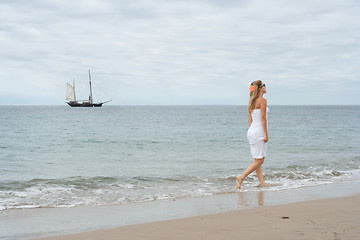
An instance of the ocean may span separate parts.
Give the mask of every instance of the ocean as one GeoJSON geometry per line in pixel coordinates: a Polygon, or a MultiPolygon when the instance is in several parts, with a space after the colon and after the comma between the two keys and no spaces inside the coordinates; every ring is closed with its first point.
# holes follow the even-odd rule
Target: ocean
{"type": "MultiPolygon", "coordinates": [[[[169,199],[179,199],[236,192],[235,176],[240,175],[252,161],[246,135],[248,127],[246,106],[110,106],[99,108],[71,108],[67,106],[0,106],[0,213],[12,209],[47,208],[66,208],[78,206],[88,206],[121,205],[169,199]]],[[[272,186],[266,187],[266,191],[276,191],[347,182],[358,181],[360,177],[360,106],[270,106],[268,155],[263,166],[264,179],[272,186]]],[[[257,176],[253,173],[244,181],[241,192],[259,191],[257,176]]]]}

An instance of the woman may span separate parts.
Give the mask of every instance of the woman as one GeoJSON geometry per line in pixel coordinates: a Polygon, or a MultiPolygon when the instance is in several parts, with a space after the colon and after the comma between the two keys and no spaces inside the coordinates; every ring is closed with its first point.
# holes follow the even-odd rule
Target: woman
{"type": "Polygon", "coordinates": [[[248,116],[249,128],[247,136],[250,146],[252,157],[254,158],[254,162],[250,164],[248,168],[239,176],[236,177],[237,183],[237,189],[240,189],[243,181],[249,174],[256,170],[256,173],[260,183],[260,186],[269,186],[265,183],[262,172],[262,165],[266,156],[267,148],[268,137],[267,124],[267,113],[270,111],[267,107],[267,100],[263,96],[266,92],[266,86],[260,79],[251,83],[250,90],[250,98],[248,108],[248,116]]]}

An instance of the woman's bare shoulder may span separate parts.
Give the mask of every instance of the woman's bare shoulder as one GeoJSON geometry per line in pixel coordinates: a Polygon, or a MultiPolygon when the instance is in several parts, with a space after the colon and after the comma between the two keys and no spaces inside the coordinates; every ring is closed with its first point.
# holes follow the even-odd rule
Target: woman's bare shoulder
{"type": "Polygon", "coordinates": [[[260,100],[259,98],[259,108],[261,109],[265,109],[267,106],[267,100],[265,98],[261,98],[260,100]]]}
{"type": "Polygon", "coordinates": [[[255,109],[260,109],[265,106],[265,108],[267,104],[267,100],[265,98],[261,97],[260,97],[256,100],[255,109]]]}
{"type": "Polygon", "coordinates": [[[267,102],[268,101],[264,98],[262,97],[258,99],[257,102],[257,103],[263,105],[261,104],[266,104],[267,102]]]}

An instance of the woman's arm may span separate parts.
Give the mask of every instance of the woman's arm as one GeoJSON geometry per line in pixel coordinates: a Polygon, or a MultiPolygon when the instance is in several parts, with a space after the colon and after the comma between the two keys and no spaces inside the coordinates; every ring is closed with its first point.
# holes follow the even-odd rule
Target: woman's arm
{"type": "Polygon", "coordinates": [[[260,104],[261,117],[261,121],[264,132],[264,142],[268,142],[268,138],[267,123],[266,115],[267,101],[265,98],[263,98],[260,104]]]}
{"type": "Polygon", "coordinates": [[[248,116],[248,120],[249,128],[252,122],[252,117],[250,112],[249,112],[248,116]]]}

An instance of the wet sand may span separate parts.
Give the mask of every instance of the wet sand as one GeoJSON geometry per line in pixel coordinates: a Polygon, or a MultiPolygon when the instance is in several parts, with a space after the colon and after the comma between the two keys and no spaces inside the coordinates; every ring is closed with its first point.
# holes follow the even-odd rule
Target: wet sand
{"type": "Polygon", "coordinates": [[[142,240],[151,239],[155,240],[164,239],[185,239],[189,240],[208,239],[277,239],[357,239],[360,234],[360,208],[358,204],[360,201],[360,195],[358,194],[353,196],[329,199],[309,201],[273,206],[259,206],[254,208],[237,210],[229,212],[205,215],[180,219],[123,226],[117,228],[87,232],[77,234],[61,236],[55,236],[41,239],[53,240],[57,239],[68,240],[85,240],[100,239],[104,240],[117,239],[123,239],[142,240]]]}

